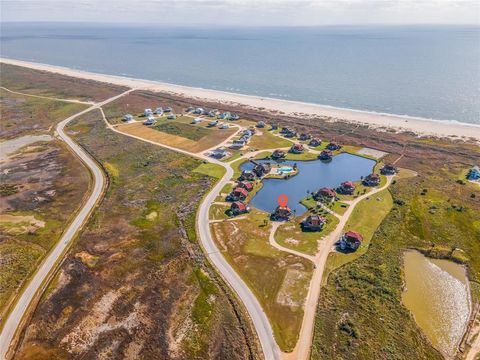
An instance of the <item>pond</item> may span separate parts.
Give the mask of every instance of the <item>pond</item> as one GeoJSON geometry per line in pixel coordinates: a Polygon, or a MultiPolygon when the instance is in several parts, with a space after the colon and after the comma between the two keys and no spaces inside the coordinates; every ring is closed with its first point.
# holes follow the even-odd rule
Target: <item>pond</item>
{"type": "MultiPolygon", "coordinates": [[[[303,205],[299,203],[302,199],[308,196],[308,191],[313,192],[323,187],[331,187],[335,188],[345,181],[359,181],[361,177],[370,174],[376,162],[372,160],[358,156],[345,153],[334,156],[332,161],[328,163],[321,162],[320,160],[304,161],[281,161],[282,165],[291,166],[296,163],[299,170],[298,174],[288,179],[263,179],[263,186],[251,200],[250,205],[256,208],[270,213],[274,211],[278,204],[277,199],[281,194],[286,194],[289,198],[289,202],[288,206],[298,215],[304,214],[307,210],[303,205]]],[[[250,161],[241,165],[241,170],[251,170],[254,166],[250,161]]],[[[276,162],[273,160],[258,160],[259,163],[266,162],[276,162]]]]}
{"type": "Polygon", "coordinates": [[[405,287],[402,298],[405,305],[412,313],[417,323],[427,336],[431,343],[448,358],[453,358],[458,344],[462,337],[470,316],[470,295],[468,281],[464,267],[451,261],[445,260],[431,259],[416,251],[407,251],[404,256],[405,287]]]}

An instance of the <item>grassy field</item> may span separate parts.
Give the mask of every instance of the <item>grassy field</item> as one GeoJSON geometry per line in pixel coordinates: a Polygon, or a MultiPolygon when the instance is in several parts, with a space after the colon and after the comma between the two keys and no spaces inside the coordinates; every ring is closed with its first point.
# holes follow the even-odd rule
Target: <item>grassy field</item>
{"type": "Polygon", "coordinates": [[[194,170],[202,166],[202,161],[108,131],[102,122],[96,121],[98,113],[81,118],[69,127],[75,137],[107,170],[110,177],[110,185],[105,198],[67,257],[58,274],[33,315],[16,358],[23,359],[39,359],[98,358],[107,352],[111,358],[183,358],[194,359],[217,358],[242,359],[255,357],[255,344],[250,342],[253,337],[240,312],[233,308],[236,301],[206,262],[196,239],[195,216],[199,202],[217,179],[194,170]]]}
{"type": "Polygon", "coordinates": [[[162,132],[186,138],[195,141],[197,141],[210,134],[210,130],[204,127],[192,125],[174,121],[167,121],[160,124],[151,127],[162,132]]]}
{"type": "Polygon", "coordinates": [[[302,152],[304,153],[299,154],[295,154],[288,152],[286,155],[285,160],[301,160],[305,161],[312,160],[316,160],[318,157],[318,155],[314,153],[307,151],[302,152]]]}
{"type": "Polygon", "coordinates": [[[226,213],[226,211],[230,209],[230,205],[216,204],[212,204],[209,210],[209,216],[210,220],[221,220],[228,219],[229,217],[226,213]]]}
{"type": "Polygon", "coordinates": [[[69,77],[58,74],[52,73],[1,63],[0,70],[2,81],[2,86],[14,91],[36,95],[66,99],[73,99],[85,101],[101,101],[107,99],[129,89],[128,88],[106,83],[102,83],[91,80],[69,77]]]}
{"type": "MultiPolygon", "coordinates": [[[[333,359],[369,359],[373,358],[424,359],[442,359],[441,355],[434,350],[421,333],[407,309],[401,304],[402,278],[402,254],[405,249],[416,248],[431,256],[445,258],[466,263],[474,299],[478,299],[479,293],[480,257],[478,241],[480,230],[480,204],[478,198],[473,196],[474,188],[456,183],[455,175],[463,165],[458,163],[447,164],[441,159],[436,159],[430,155],[429,161],[417,161],[412,158],[405,159],[400,165],[410,168],[420,174],[415,177],[399,177],[391,187],[393,206],[383,220],[377,218],[376,222],[382,222],[375,231],[375,224],[366,223],[361,213],[368,212],[366,202],[361,205],[349,224],[370,235],[373,231],[368,250],[364,255],[338,268],[331,273],[319,299],[318,313],[315,329],[312,358],[333,359]]],[[[372,197],[369,201],[382,205],[381,217],[391,205],[387,192],[372,197]],[[383,199],[377,203],[376,197],[383,199]]],[[[330,259],[329,268],[340,266],[344,259],[330,259]]],[[[376,216],[376,212],[372,212],[371,216],[376,216]]]]}
{"type": "Polygon", "coordinates": [[[339,222],[337,218],[330,214],[326,213],[321,215],[327,219],[327,223],[321,231],[315,232],[302,231],[301,223],[305,218],[307,216],[297,217],[292,221],[282,224],[277,230],[275,239],[280,245],[306,254],[313,255],[317,254],[319,243],[322,239],[324,237],[334,230],[338,223],[339,222]]]}
{"type": "Polygon", "coordinates": [[[289,147],[294,144],[290,141],[285,139],[274,135],[269,131],[264,129],[260,129],[257,134],[253,136],[248,146],[252,149],[259,149],[257,150],[266,149],[273,149],[289,147]]]}
{"type": "Polygon", "coordinates": [[[345,254],[334,252],[330,254],[326,266],[324,281],[326,281],[330,272],[339,267],[357,258],[366,253],[370,245],[370,242],[376,230],[383,220],[393,207],[393,201],[388,189],[381,191],[370,198],[366,198],[357,204],[345,226],[344,231],[352,230],[361,233],[363,237],[363,242],[356,252],[345,254]]]}
{"type": "Polygon", "coordinates": [[[268,243],[270,224],[265,222],[268,216],[253,209],[248,219],[236,220],[211,224],[213,234],[219,247],[228,260],[246,282],[258,298],[271,322],[275,337],[280,347],[286,351],[291,350],[295,345],[303,316],[303,302],[306,296],[313,265],[307,260],[277,250],[268,243]]]}
{"type": "Polygon", "coordinates": [[[196,168],[192,171],[202,174],[218,179],[222,178],[226,171],[227,170],[223,167],[219,165],[211,163],[205,162],[203,162],[196,168]]]}
{"type": "MultiPolygon", "coordinates": [[[[169,133],[160,131],[152,127],[146,126],[141,123],[122,124],[117,126],[117,129],[125,133],[135,135],[151,141],[157,142],[192,152],[200,152],[215,146],[222,142],[236,131],[234,128],[228,129],[207,129],[184,124],[180,123],[176,124],[169,122],[166,126],[175,128],[178,134],[169,133]],[[202,135],[204,130],[208,133],[197,140],[193,140],[187,137],[194,137],[202,132],[202,135]],[[183,131],[183,127],[188,127],[188,131],[183,131]],[[195,132],[198,129],[200,133],[195,132]]],[[[158,126],[164,126],[162,124],[158,126]]]]}
{"type": "Polygon", "coordinates": [[[2,119],[0,123],[0,138],[5,140],[29,134],[38,134],[48,132],[53,132],[53,126],[60,121],[88,107],[87,105],[62,102],[58,101],[13,94],[0,88],[0,100],[2,105],[1,110],[2,119]]]}

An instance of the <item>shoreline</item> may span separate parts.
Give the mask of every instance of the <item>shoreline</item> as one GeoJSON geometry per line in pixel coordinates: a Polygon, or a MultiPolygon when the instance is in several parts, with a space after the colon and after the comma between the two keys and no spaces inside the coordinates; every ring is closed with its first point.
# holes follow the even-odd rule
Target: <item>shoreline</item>
{"type": "Polygon", "coordinates": [[[102,74],[58,66],[12,59],[0,58],[0,62],[59,74],[73,77],[82,78],[118,85],[131,87],[140,90],[145,90],[168,93],[198,101],[207,101],[239,106],[271,112],[273,117],[278,112],[295,117],[327,117],[332,121],[344,121],[358,125],[365,125],[379,131],[386,131],[390,129],[397,131],[409,131],[421,136],[431,136],[467,140],[472,138],[480,142],[480,125],[459,122],[455,120],[439,120],[402,115],[390,114],[351,109],[339,108],[333,106],[250,95],[173,84],[149,80],[131,78],[123,76],[102,74]]]}

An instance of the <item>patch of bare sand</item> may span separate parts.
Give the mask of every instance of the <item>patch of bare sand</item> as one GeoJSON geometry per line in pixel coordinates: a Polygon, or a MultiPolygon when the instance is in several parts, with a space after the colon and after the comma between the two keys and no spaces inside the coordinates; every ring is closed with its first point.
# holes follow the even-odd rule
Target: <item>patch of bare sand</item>
{"type": "Polygon", "coordinates": [[[37,219],[32,215],[24,215],[26,216],[18,215],[4,214],[0,214],[0,228],[7,233],[13,235],[17,235],[25,233],[31,233],[35,232],[38,228],[42,228],[45,226],[45,222],[37,219]]]}
{"type": "Polygon", "coordinates": [[[288,306],[294,308],[302,307],[304,303],[308,289],[308,282],[306,281],[310,275],[308,273],[299,269],[291,268],[288,269],[279,292],[277,294],[276,302],[281,305],[288,306]]]}

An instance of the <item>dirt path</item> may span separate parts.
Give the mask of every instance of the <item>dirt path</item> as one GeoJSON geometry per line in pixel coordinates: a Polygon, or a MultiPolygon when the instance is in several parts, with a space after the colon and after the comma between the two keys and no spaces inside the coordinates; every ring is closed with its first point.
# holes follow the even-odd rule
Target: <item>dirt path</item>
{"type": "Polygon", "coordinates": [[[298,341],[294,349],[291,353],[281,353],[281,358],[287,360],[305,360],[309,358],[312,343],[313,331],[316,315],[318,299],[320,294],[321,286],[325,268],[329,254],[332,250],[335,244],[340,238],[345,226],[353,211],[356,205],[364,199],[386,189],[392,182],[394,176],[389,176],[385,185],[380,188],[377,188],[357,198],[351,202],[349,207],[343,215],[333,214],[339,219],[339,223],[335,229],[324,239],[320,243],[318,250],[315,256],[308,255],[282,246],[277,243],[274,238],[275,233],[281,223],[274,221],[269,238],[270,244],[279,250],[307,259],[313,262],[315,266],[304,308],[304,315],[301,329],[298,341]]]}
{"type": "Polygon", "coordinates": [[[74,103],[90,105],[95,105],[95,103],[93,102],[89,102],[73,99],[64,99],[52,97],[30,94],[19,92],[14,91],[2,86],[0,86],[0,88],[8,92],[19,95],[33,97],[37,98],[50,100],[64,102],[74,103]]]}

